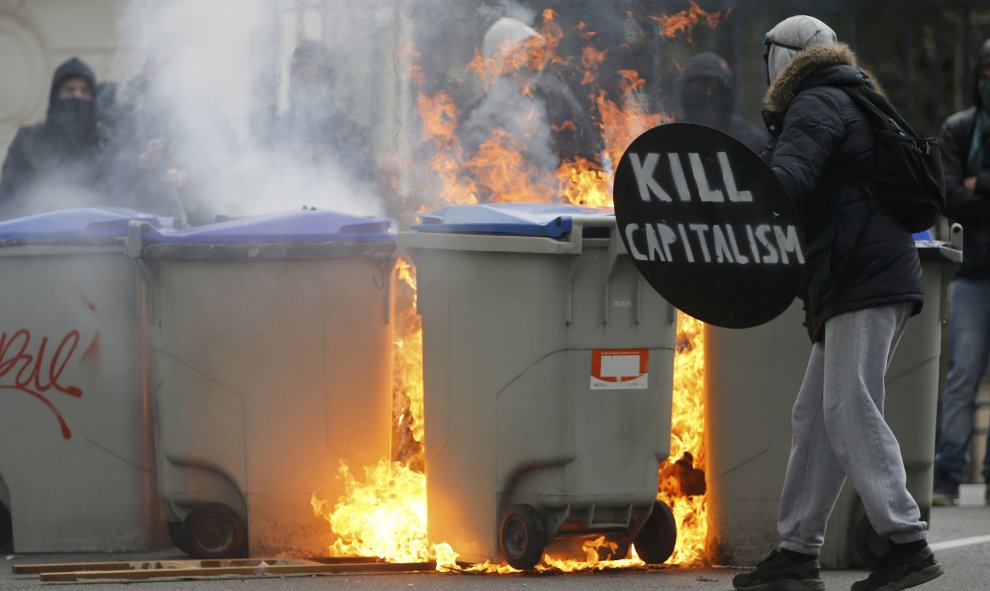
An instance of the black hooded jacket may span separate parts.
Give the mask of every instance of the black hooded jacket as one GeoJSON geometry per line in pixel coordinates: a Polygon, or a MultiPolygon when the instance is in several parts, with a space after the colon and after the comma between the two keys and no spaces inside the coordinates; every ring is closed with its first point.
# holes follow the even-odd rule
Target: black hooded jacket
{"type": "Polygon", "coordinates": [[[58,95],[59,87],[67,78],[80,77],[87,81],[92,92],[96,93],[96,81],[92,70],[78,58],[71,58],[57,68],[53,76],[46,119],[44,122],[20,128],[10,146],[0,174],[0,219],[31,213],[36,207],[36,191],[58,187],[78,189],[80,194],[92,194],[100,189],[100,164],[101,140],[98,132],[95,102],[78,99],[59,100],[58,95]]]}
{"type": "Polygon", "coordinates": [[[984,156],[980,171],[976,175],[977,180],[975,190],[967,189],[962,183],[971,174],[966,170],[967,162],[978,114],[990,106],[984,105],[976,88],[979,72],[984,67],[990,66],[990,39],[980,49],[974,75],[974,106],[949,116],[941,127],[939,139],[944,169],[946,192],[945,215],[963,225],[964,259],[957,273],[960,277],[981,278],[990,277],[990,136],[984,140],[984,156]]]}
{"type": "Polygon", "coordinates": [[[713,52],[702,52],[692,57],[686,64],[680,79],[680,101],[682,113],[682,121],[707,125],[731,135],[759,154],[764,150],[769,138],[766,132],[749,123],[736,113],[735,100],[735,82],[733,73],[725,60],[713,52]]]}
{"type": "Polygon", "coordinates": [[[769,130],[775,139],[770,156],[771,167],[788,192],[798,210],[805,239],[807,269],[805,290],[806,324],[813,343],[824,339],[826,321],[834,316],[871,307],[904,302],[914,303],[914,313],[919,313],[923,299],[921,267],[913,237],[857,179],[871,176],[876,147],[872,123],[841,87],[871,84],[868,77],[857,67],[854,53],[843,44],[815,45],[799,53],[769,87],[766,99],[769,111],[765,114],[769,130]]]}

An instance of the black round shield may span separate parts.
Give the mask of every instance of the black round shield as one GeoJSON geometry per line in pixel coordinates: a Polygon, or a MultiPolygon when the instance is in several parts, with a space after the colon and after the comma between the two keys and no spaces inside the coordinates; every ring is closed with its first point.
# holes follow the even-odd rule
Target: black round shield
{"type": "Polygon", "coordinates": [[[641,274],[659,294],[680,310],[706,323],[729,328],[745,328],[765,323],[783,312],[792,302],[804,272],[804,249],[797,214],[788,194],[765,162],[744,144],[720,131],[698,124],[674,123],[652,128],[633,141],[618,164],[614,184],[615,213],[621,237],[641,274]]]}

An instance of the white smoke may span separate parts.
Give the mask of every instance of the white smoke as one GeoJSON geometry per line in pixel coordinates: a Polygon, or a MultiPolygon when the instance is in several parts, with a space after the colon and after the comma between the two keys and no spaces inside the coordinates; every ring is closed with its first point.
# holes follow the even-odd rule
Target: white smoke
{"type": "MultiPolygon", "coordinates": [[[[188,175],[178,194],[186,208],[228,215],[244,215],[298,209],[305,205],[360,215],[384,215],[384,205],[379,189],[371,183],[358,181],[340,167],[290,155],[270,141],[267,116],[277,118],[285,106],[285,72],[296,42],[307,35],[307,23],[293,31],[285,25],[301,13],[289,11],[300,3],[275,0],[172,0],[167,2],[136,0],[129,5],[121,21],[122,57],[122,100],[126,100],[127,80],[139,75],[150,62],[149,108],[142,116],[164,118],[168,146],[165,158],[188,175]]],[[[346,21],[346,15],[336,15],[328,10],[316,15],[324,23],[346,21]]],[[[131,148],[135,159],[144,148],[144,138],[131,148]]],[[[349,9],[350,4],[339,4],[340,10],[349,9]]]]}
{"type": "Polygon", "coordinates": [[[535,97],[527,95],[522,86],[513,78],[501,77],[496,79],[478,104],[468,115],[463,125],[461,136],[467,153],[474,154],[481,143],[490,136],[492,129],[504,129],[513,143],[521,147],[526,157],[527,164],[534,166],[542,173],[553,173],[560,163],[560,158],[554,153],[550,125],[545,103],[535,97]]]}
{"type": "Polygon", "coordinates": [[[535,10],[516,1],[512,0],[499,0],[494,2],[490,2],[484,9],[484,16],[489,20],[493,22],[501,17],[506,17],[518,20],[528,25],[533,26],[537,14],[535,10]]]}
{"type": "MultiPolygon", "coordinates": [[[[457,104],[464,164],[491,129],[505,128],[514,140],[523,144],[528,167],[550,174],[560,162],[550,125],[558,121],[541,101],[503,81],[488,87],[467,67],[487,28],[502,17],[512,17],[539,30],[542,15],[514,0],[479,2],[368,0],[349,2],[345,0],[132,0],[121,23],[122,46],[121,95],[126,96],[127,79],[138,74],[149,57],[156,66],[154,95],[168,119],[169,155],[189,176],[178,196],[188,205],[206,204],[210,213],[245,215],[311,206],[362,215],[409,217],[418,204],[437,202],[439,177],[431,172],[429,146],[423,141],[417,98],[448,91],[457,104]],[[333,58],[335,91],[341,112],[369,128],[376,151],[370,167],[397,181],[395,191],[379,179],[356,181],[350,165],[302,158],[271,143],[269,120],[283,116],[289,101],[288,73],[290,57],[300,40],[319,40],[333,58]],[[417,80],[414,71],[420,67],[427,80],[417,80]],[[519,128],[520,114],[525,115],[526,129],[519,128]]],[[[591,93],[573,83],[579,79],[580,58],[575,54],[568,68],[572,92],[591,93]]],[[[612,10],[586,15],[592,29],[599,20],[620,29],[612,10]]],[[[578,98],[589,116],[593,114],[588,94],[578,98]]],[[[144,146],[132,147],[135,158],[144,146]]],[[[552,74],[561,77],[559,64],[552,74]]]]}

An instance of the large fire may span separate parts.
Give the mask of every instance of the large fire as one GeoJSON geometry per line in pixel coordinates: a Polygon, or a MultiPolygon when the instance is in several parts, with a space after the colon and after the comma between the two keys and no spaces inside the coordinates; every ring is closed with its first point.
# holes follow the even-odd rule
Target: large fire
{"type": "MultiPolygon", "coordinates": [[[[466,157],[457,133],[462,114],[448,93],[418,94],[417,107],[422,130],[421,145],[429,150],[428,165],[434,179],[429,190],[444,203],[513,202],[563,202],[594,206],[612,206],[610,190],[614,166],[632,140],[645,130],[671,120],[667,114],[646,112],[638,95],[645,82],[635,70],[618,70],[619,100],[613,100],[596,82],[607,52],[589,46],[583,49],[579,61],[581,83],[594,107],[603,150],[601,163],[582,158],[561,161],[555,172],[540,170],[523,157],[521,148],[505,129],[495,128],[471,157],[466,157]]],[[[415,307],[415,270],[408,262],[400,260],[397,266],[394,380],[394,457],[365,468],[363,481],[342,465],[339,474],[345,485],[345,495],[334,504],[313,497],[314,513],[327,519],[336,538],[328,549],[333,556],[373,556],[396,562],[436,561],[438,571],[513,572],[512,567],[489,564],[466,566],[457,563],[457,550],[442,542],[432,547],[426,537],[426,487],[423,452],[423,426],[422,327],[415,307]]],[[[677,544],[668,565],[704,565],[707,528],[704,472],[703,330],[701,322],[679,313],[675,357],[670,456],[660,467],[657,499],[672,508],[677,524],[677,544]]],[[[552,10],[543,11],[542,43],[530,43],[507,62],[486,60],[478,52],[467,68],[487,85],[504,68],[530,68],[539,63],[571,64],[556,53],[564,34],[552,10]]],[[[600,561],[597,547],[607,542],[601,538],[585,543],[586,561],[559,560],[545,554],[537,570],[569,571],[646,566],[630,547],[628,559],[600,561]]],[[[727,13],[706,13],[692,2],[690,9],[670,16],[649,17],[661,24],[660,33],[671,37],[703,23],[714,28],[727,13]]],[[[572,33],[587,41],[596,34],[583,22],[572,33]]]]}
{"type": "MultiPolygon", "coordinates": [[[[335,503],[312,497],[314,512],[327,520],[337,538],[328,548],[331,556],[365,556],[382,558],[391,562],[420,562],[435,560],[439,571],[501,573],[518,572],[510,566],[487,563],[465,566],[457,563],[457,551],[444,542],[432,546],[427,538],[426,505],[426,479],[423,469],[423,426],[422,335],[419,317],[415,312],[415,270],[406,260],[398,261],[397,303],[404,299],[406,304],[398,305],[393,386],[400,411],[396,414],[400,435],[397,454],[401,461],[381,460],[377,465],[364,468],[364,481],[357,478],[345,464],[340,467],[338,477],[344,480],[344,496],[335,503]]],[[[679,312],[675,355],[670,456],[660,467],[658,499],[672,508],[678,528],[678,542],[668,563],[674,565],[705,564],[704,550],[707,528],[704,475],[696,466],[703,466],[704,403],[703,398],[704,357],[702,323],[679,312]]],[[[646,566],[631,547],[627,558],[620,560],[600,560],[597,548],[606,543],[602,537],[585,543],[586,560],[559,560],[546,553],[535,570],[569,572],[646,566]]]]}
{"type": "Polygon", "coordinates": [[[707,12],[700,7],[692,0],[689,8],[674,14],[649,17],[660,25],[660,34],[672,38],[686,31],[689,41],[693,40],[691,36],[694,28],[702,23],[714,29],[731,11],[731,7],[722,12],[707,12]]]}

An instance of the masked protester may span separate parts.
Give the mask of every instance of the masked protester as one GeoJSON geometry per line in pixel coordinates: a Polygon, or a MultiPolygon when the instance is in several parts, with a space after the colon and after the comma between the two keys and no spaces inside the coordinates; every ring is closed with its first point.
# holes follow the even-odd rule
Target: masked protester
{"type": "Polygon", "coordinates": [[[682,114],[681,121],[705,125],[719,130],[733,136],[755,152],[760,153],[766,146],[769,137],[766,132],[747,122],[735,112],[735,86],[734,75],[726,61],[713,52],[703,52],[694,56],[687,62],[683,73],[680,78],[680,89],[679,96],[682,114]]]}
{"type": "Polygon", "coordinates": [[[773,139],[769,155],[770,165],[799,211],[806,244],[807,262],[805,286],[806,322],[813,345],[806,372],[792,411],[792,444],[783,486],[777,525],[781,544],[754,571],[736,576],[732,583],[737,590],[758,591],[823,590],[819,561],[828,519],[847,478],[860,496],[870,523],[891,545],[868,578],[852,584],[852,591],[873,591],[914,587],[943,574],[926,541],[927,525],[906,486],[906,474],[898,443],[883,415],[885,374],[909,317],[921,310],[922,297],[921,265],[912,236],[858,179],[871,178],[877,143],[872,123],[844,89],[856,86],[873,86],[848,46],[838,43],[834,31],[818,19],[802,15],[785,19],[765,35],[769,85],[765,117],[773,139]]]}
{"type": "MultiPolygon", "coordinates": [[[[959,496],[959,486],[967,474],[971,439],[974,431],[975,397],[986,372],[990,346],[990,40],[986,40],[979,51],[975,72],[974,105],[949,117],[943,124],[939,138],[944,167],[946,190],[946,215],[963,226],[964,260],[950,286],[948,339],[949,343],[949,366],[945,388],[941,398],[941,428],[935,462],[933,505],[955,505],[959,496]]],[[[985,480],[990,482],[990,453],[983,458],[982,473],[985,480]]],[[[990,486],[985,491],[985,502],[990,506],[990,486]]],[[[990,438],[986,450],[990,452],[990,438]]]]}
{"type": "Polygon", "coordinates": [[[236,149],[233,132],[216,105],[204,101],[181,105],[170,91],[170,82],[180,76],[172,54],[165,50],[156,50],[148,56],[139,72],[124,83],[116,94],[107,118],[112,118],[113,132],[107,141],[104,176],[107,191],[115,205],[127,207],[154,214],[174,217],[178,225],[198,225],[211,222],[217,213],[205,188],[207,179],[215,178],[217,173],[210,158],[204,158],[204,154],[227,153],[236,149]],[[203,131],[202,125],[209,125],[210,133],[203,131]],[[207,136],[210,144],[203,141],[207,136]]]}
{"type": "Polygon", "coordinates": [[[370,130],[349,117],[340,109],[334,89],[336,82],[329,52],[319,43],[307,40],[299,43],[294,51],[290,65],[288,107],[275,126],[273,137],[275,148],[296,160],[297,164],[309,163],[318,168],[330,166],[358,181],[376,181],[376,169],[370,130]]]}
{"type": "Polygon", "coordinates": [[[466,106],[466,116],[458,130],[466,162],[476,156],[482,144],[492,138],[494,129],[505,133],[501,143],[522,154],[526,165],[545,175],[553,174],[562,162],[583,159],[596,164],[600,160],[602,149],[599,134],[565,82],[550,72],[546,65],[546,40],[535,30],[519,20],[503,17],[490,26],[482,40],[481,53],[491,78],[484,94],[466,106]]]}
{"type": "Polygon", "coordinates": [[[92,204],[99,201],[101,138],[98,132],[96,108],[94,98],[96,83],[92,70],[78,58],[71,58],[56,69],[52,82],[47,115],[44,122],[19,129],[5,159],[0,177],[0,217],[7,218],[55,208],[59,206],[92,204]]]}

